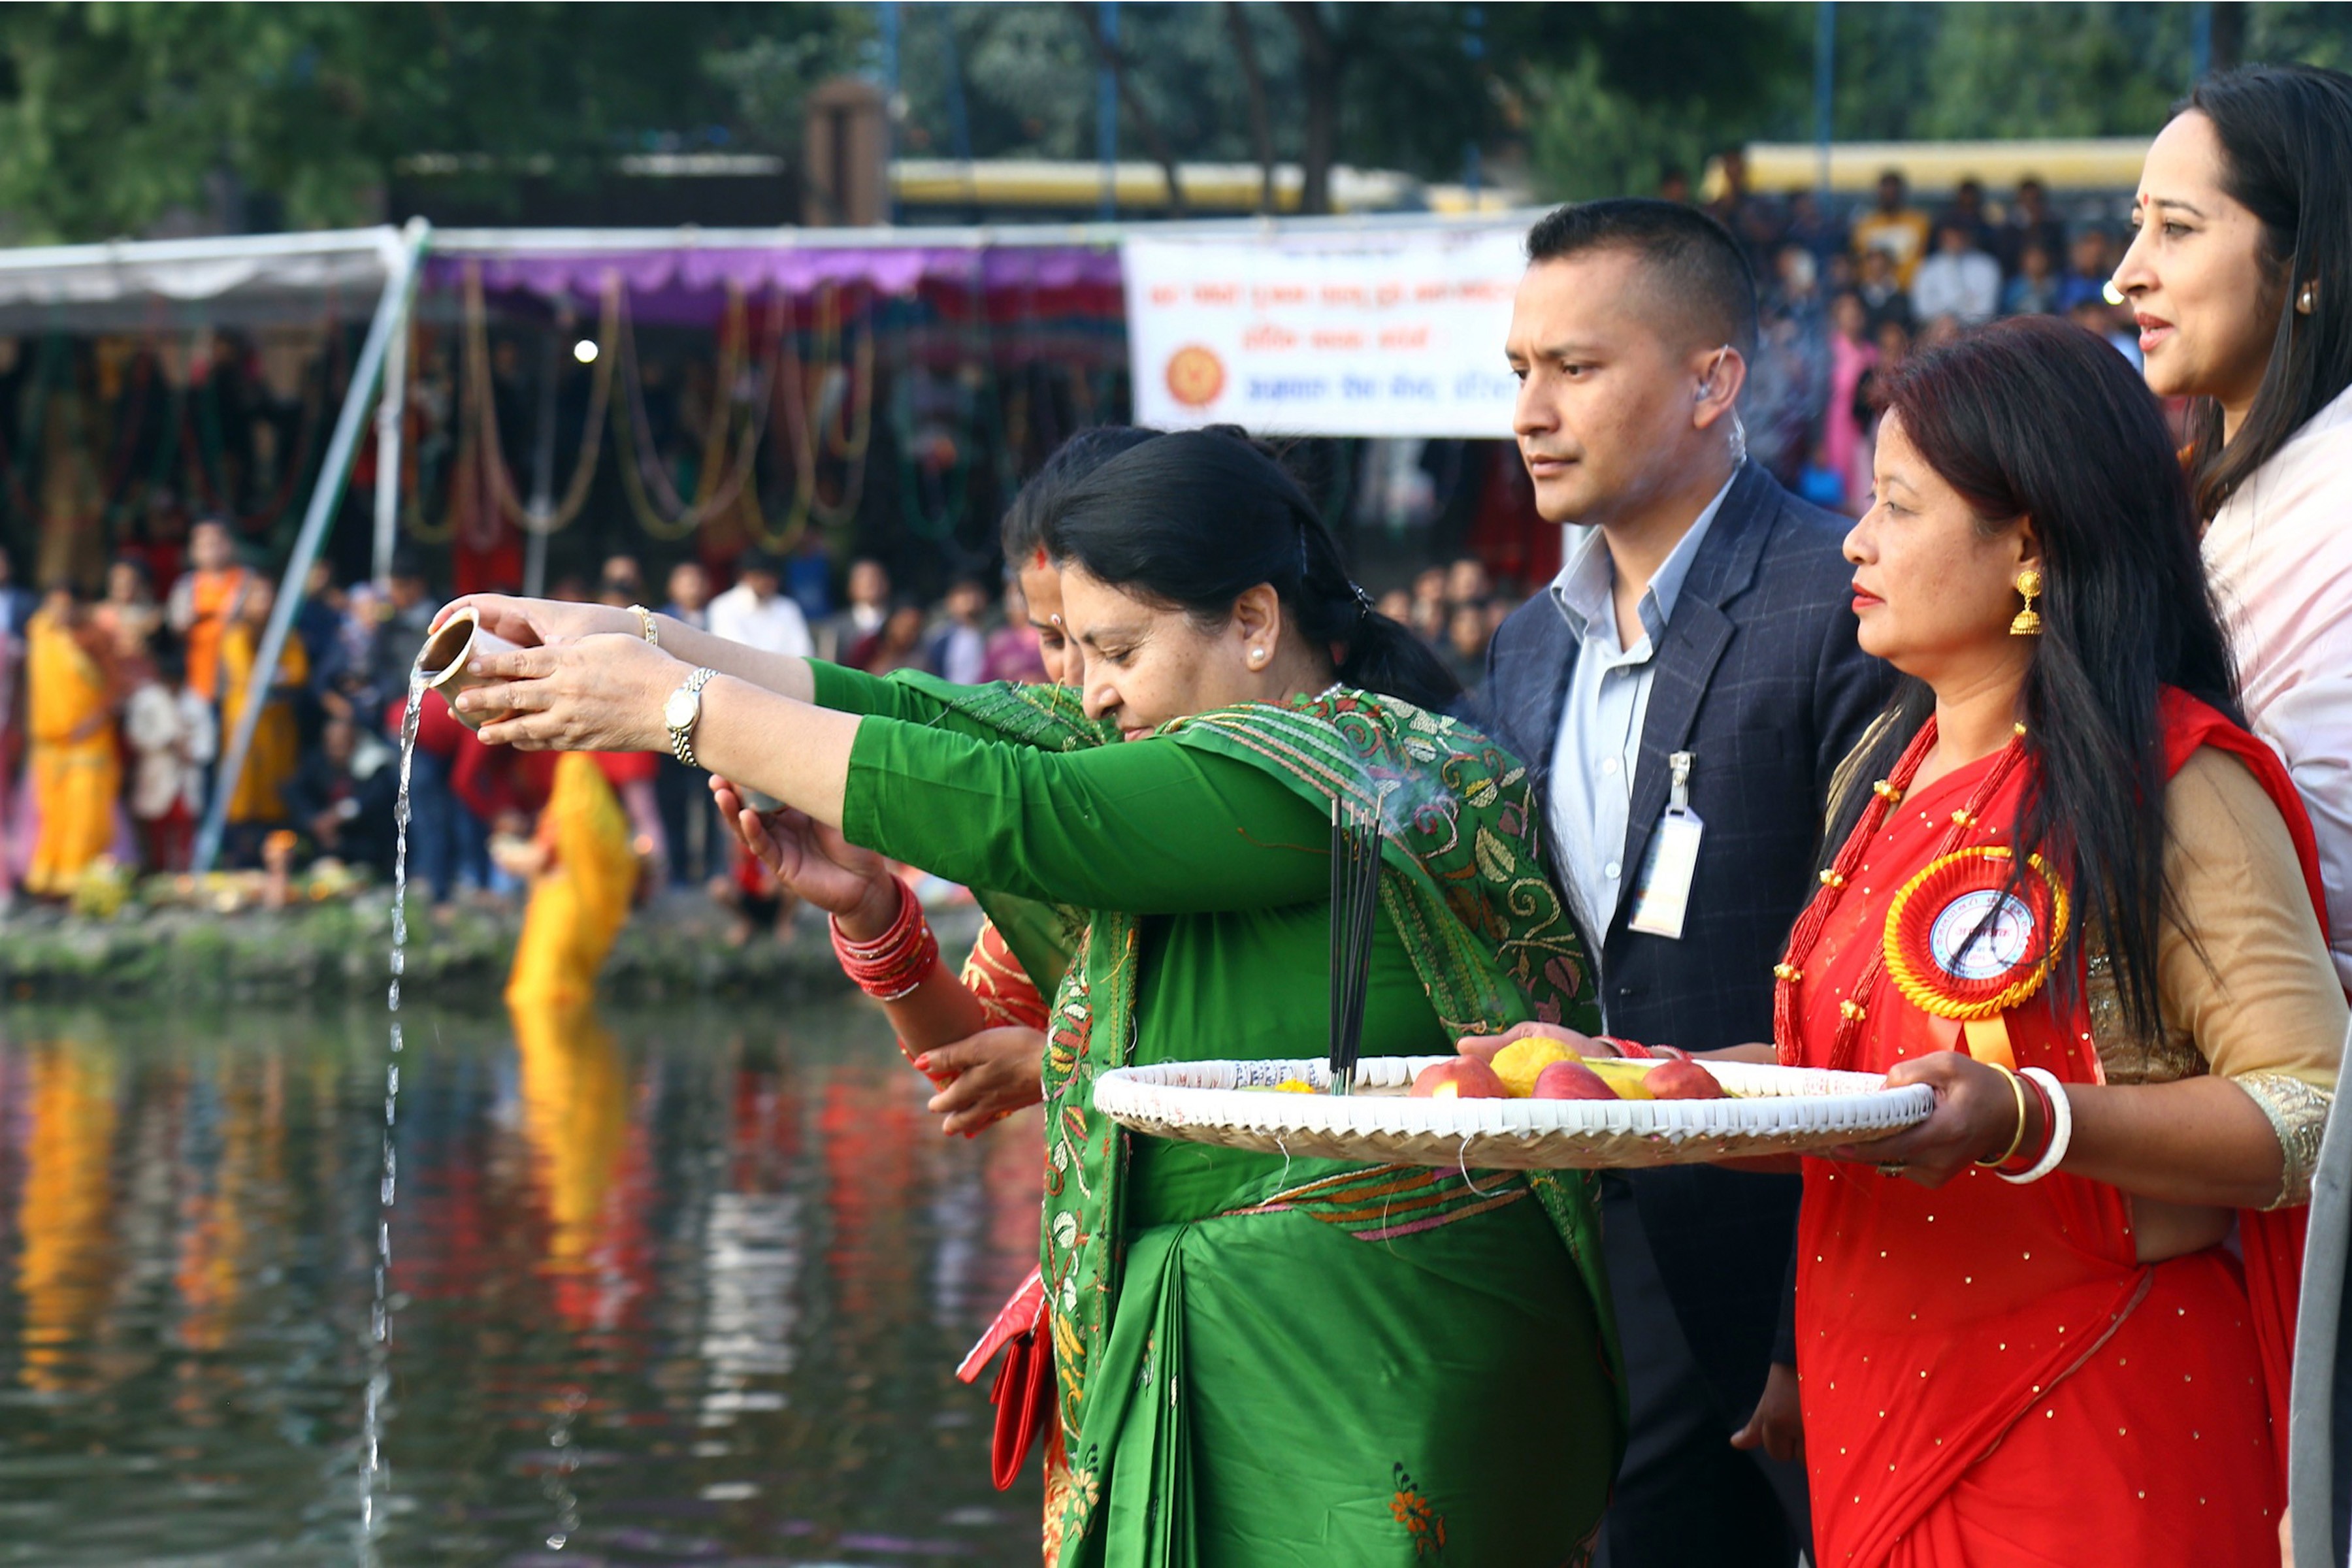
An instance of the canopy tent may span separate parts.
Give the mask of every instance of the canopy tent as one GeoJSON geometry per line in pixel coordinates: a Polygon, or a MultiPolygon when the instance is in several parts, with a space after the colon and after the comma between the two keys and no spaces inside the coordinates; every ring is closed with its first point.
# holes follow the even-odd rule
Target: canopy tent
{"type": "Polygon", "coordinates": [[[357,230],[147,242],[126,242],[0,250],[0,333],[52,331],[87,332],[131,331],[184,321],[233,327],[310,322],[318,319],[322,300],[341,297],[358,302],[377,299],[405,252],[401,231],[388,226],[357,230]]]}

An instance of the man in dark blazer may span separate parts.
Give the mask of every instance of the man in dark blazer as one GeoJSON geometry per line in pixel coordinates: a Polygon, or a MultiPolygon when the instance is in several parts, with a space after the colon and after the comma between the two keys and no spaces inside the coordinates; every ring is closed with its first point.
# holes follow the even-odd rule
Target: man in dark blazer
{"type": "MultiPolygon", "coordinates": [[[[1811,889],[1830,776],[1886,698],[1892,676],[1857,648],[1843,520],[1798,500],[1746,458],[1735,405],[1757,329],[1753,277],[1732,237],[1702,213],[1670,203],[1621,199],[1559,209],[1532,228],[1507,350],[1521,385],[1514,426],[1544,516],[1571,529],[1560,577],[1507,621],[1491,647],[1484,713],[1493,734],[1530,766],[1546,805],[1555,870],[1596,957],[1607,1030],[1629,1038],[1707,1050],[1772,1038],[1773,967],[1811,889]]],[[[1799,1181],[1687,1165],[1611,1178],[1604,1185],[1605,1245],[1627,1356],[1634,1427],[1606,1528],[1610,1568],[1787,1568],[1808,1536],[1789,1307],[1799,1181]]]]}

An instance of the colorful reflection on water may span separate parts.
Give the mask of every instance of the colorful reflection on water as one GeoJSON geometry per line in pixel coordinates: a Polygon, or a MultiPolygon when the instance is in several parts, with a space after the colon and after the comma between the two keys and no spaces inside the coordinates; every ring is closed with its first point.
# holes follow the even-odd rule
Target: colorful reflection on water
{"type": "Polygon", "coordinates": [[[941,1139],[921,1108],[926,1090],[865,1007],[848,1002],[781,1008],[756,1025],[750,1008],[520,1017],[409,1008],[399,1119],[386,1511],[371,1551],[358,1540],[358,1457],[381,1151],[383,1033],[380,1008],[320,1015],[266,1006],[232,1017],[16,1009],[0,1017],[0,1563],[211,1566],[274,1563],[712,1565],[1036,1562],[1036,1480],[998,1495],[986,1479],[990,1406],[951,1367],[1034,1262],[1038,1197],[1035,1112],[972,1141],[941,1139]]]}

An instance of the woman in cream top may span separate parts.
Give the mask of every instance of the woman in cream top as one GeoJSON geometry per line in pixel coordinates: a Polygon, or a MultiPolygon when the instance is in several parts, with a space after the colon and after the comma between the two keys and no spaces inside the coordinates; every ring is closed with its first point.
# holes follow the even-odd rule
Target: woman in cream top
{"type": "MultiPolygon", "coordinates": [[[[2228,73],[2203,82],[2151,145],[2135,204],[2136,237],[2113,281],[2134,306],[2149,386],[2163,396],[2194,398],[2189,469],[2205,527],[2202,553],[2240,668],[2243,708],[2251,727],[2284,758],[2315,828],[2336,977],[2352,989],[2352,78],[2317,68],[2262,67],[2228,73]]],[[[2315,1175],[2296,1342],[2291,1440],[2292,1562],[2303,1568],[2347,1562],[2352,1472],[2331,1439],[2339,1409],[2352,1415],[2352,1354],[2341,1353],[2342,1306],[2352,1219],[2352,1134],[2332,1126],[2315,1175]]]]}

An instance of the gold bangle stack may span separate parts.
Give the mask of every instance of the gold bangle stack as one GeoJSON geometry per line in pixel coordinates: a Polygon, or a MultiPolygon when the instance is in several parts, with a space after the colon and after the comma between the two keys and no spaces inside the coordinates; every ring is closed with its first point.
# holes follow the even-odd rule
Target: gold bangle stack
{"type": "Polygon", "coordinates": [[[1979,1167],[1994,1169],[2006,1164],[2017,1155],[2026,1135],[2028,1120],[2025,1090],[2021,1080],[2016,1073],[1998,1063],[1988,1063],[1994,1070],[2002,1074],[2012,1091],[2016,1105],[2017,1129],[2010,1145],[2001,1154],[1991,1159],[1979,1159],[1973,1163],[1979,1167]]]}

